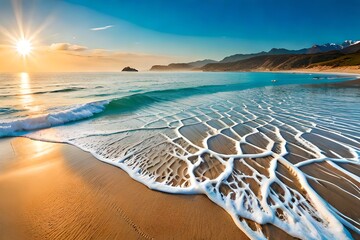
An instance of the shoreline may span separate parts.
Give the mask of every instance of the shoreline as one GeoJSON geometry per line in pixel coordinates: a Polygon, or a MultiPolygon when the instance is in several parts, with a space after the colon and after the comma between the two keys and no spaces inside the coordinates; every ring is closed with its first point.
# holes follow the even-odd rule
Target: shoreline
{"type": "Polygon", "coordinates": [[[201,71],[197,70],[177,71],[178,70],[170,71],[149,71],[151,70],[139,72],[140,73],[251,73],[255,72],[264,73],[299,73],[299,74],[303,73],[316,74],[326,74],[347,75],[355,75],[359,77],[360,79],[360,68],[327,68],[319,69],[315,68],[312,68],[308,69],[304,69],[282,70],[261,70],[237,71],[201,71]]]}
{"type": "Polygon", "coordinates": [[[269,72],[288,73],[300,73],[319,74],[327,74],[346,75],[354,75],[360,78],[360,69],[354,69],[349,71],[349,69],[343,69],[339,68],[341,69],[334,69],[334,71],[332,71],[333,69],[320,70],[312,69],[297,69],[291,70],[267,71],[263,71],[265,72],[269,72]]]}
{"type": "Polygon", "coordinates": [[[0,239],[37,239],[52,238],[63,239],[76,237],[77,239],[102,238],[121,239],[124,235],[129,239],[179,239],[183,238],[212,239],[249,239],[236,225],[229,214],[203,195],[186,195],[168,194],[151,190],[142,184],[132,179],[125,171],[100,161],[90,154],[68,144],[42,142],[20,137],[0,139],[0,149],[3,154],[0,163],[0,194],[7,197],[0,199],[0,239]]]}
{"type": "MultiPolygon", "coordinates": [[[[122,169],[96,159],[93,155],[75,146],[64,143],[59,143],[39,141],[24,137],[10,137],[0,139],[0,151],[4,153],[0,161],[0,195],[8,197],[0,199],[0,239],[67,239],[76,237],[77,239],[100,238],[121,239],[125,236],[129,239],[231,239],[249,240],[249,238],[236,224],[231,215],[203,194],[171,194],[150,189],[146,186],[132,178],[122,169]]],[[[296,239],[282,230],[270,224],[260,225],[263,231],[269,239],[296,239]]],[[[251,226],[259,225],[250,220],[244,219],[251,226]]]]}
{"type": "MultiPolygon", "coordinates": [[[[76,237],[77,239],[100,238],[121,239],[125,236],[129,239],[232,239],[248,240],[249,238],[236,224],[231,215],[203,194],[171,194],[150,189],[146,186],[132,178],[122,169],[99,160],[89,153],[75,146],[64,143],[58,143],[39,141],[24,137],[12,137],[0,139],[0,151],[4,153],[4,157],[0,159],[0,195],[8,197],[0,199],[0,234],[0,239],[67,239],[76,237]]],[[[268,239],[296,239],[280,229],[270,224],[260,225],[268,239]]],[[[250,220],[244,219],[251,226],[259,225],[250,220]]]]}
{"type": "MultiPolygon", "coordinates": [[[[273,73],[287,73],[302,74],[306,73],[313,74],[327,74],[346,75],[354,75],[360,78],[360,68],[312,68],[306,69],[307,68],[303,69],[283,70],[263,70],[243,71],[244,72],[254,72],[273,73]]],[[[241,71],[234,71],[237,72],[243,72],[241,71]]],[[[221,72],[223,71],[218,71],[221,72]]]]}

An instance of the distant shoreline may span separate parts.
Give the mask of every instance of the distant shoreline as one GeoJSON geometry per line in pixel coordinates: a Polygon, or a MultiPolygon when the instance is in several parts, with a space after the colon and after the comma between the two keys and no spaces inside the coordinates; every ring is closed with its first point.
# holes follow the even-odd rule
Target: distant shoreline
{"type": "Polygon", "coordinates": [[[191,70],[183,71],[179,70],[161,71],[144,71],[142,72],[161,73],[192,73],[196,72],[213,73],[236,73],[247,72],[251,73],[253,72],[257,72],[272,73],[270,72],[279,73],[301,73],[322,74],[328,74],[349,75],[355,75],[359,77],[360,77],[360,68],[324,68],[320,69],[314,68],[310,68],[312,69],[304,69],[282,70],[261,70],[239,71],[211,71],[191,70]]]}

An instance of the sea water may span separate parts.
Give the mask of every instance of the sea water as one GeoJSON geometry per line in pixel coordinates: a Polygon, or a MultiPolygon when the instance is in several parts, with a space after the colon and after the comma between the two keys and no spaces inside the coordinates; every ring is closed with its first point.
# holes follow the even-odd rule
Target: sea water
{"type": "Polygon", "coordinates": [[[359,234],[359,222],[341,213],[322,199],[308,183],[306,174],[301,171],[301,167],[317,162],[327,162],[354,181],[355,197],[359,199],[359,177],[341,167],[341,163],[359,164],[360,138],[360,94],[359,89],[326,87],[319,84],[352,80],[356,76],[329,74],[256,73],[200,73],[86,73],[0,74],[0,136],[24,136],[39,140],[69,143],[91,153],[100,160],[121,168],[136,180],[153,189],[170,193],[189,194],[205,194],[214,202],[224,208],[232,217],[237,225],[250,237],[256,239],[266,238],[260,227],[249,224],[248,219],[258,224],[270,223],[296,237],[310,239],[342,239],[351,238],[348,228],[359,234]]]}

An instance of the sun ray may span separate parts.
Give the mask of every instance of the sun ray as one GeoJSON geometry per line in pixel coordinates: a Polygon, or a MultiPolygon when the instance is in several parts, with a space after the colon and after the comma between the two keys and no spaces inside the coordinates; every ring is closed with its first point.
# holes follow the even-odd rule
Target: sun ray
{"type": "Polygon", "coordinates": [[[22,9],[21,2],[17,0],[13,0],[12,3],[16,20],[20,36],[20,38],[25,38],[23,23],[22,9]]]}
{"type": "Polygon", "coordinates": [[[30,67],[33,63],[37,64],[40,52],[46,47],[42,47],[42,42],[39,37],[42,32],[48,27],[50,23],[54,21],[55,15],[53,10],[43,19],[39,25],[35,26],[32,25],[32,17],[33,15],[31,5],[23,5],[30,3],[23,1],[15,0],[11,0],[12,3],[13,15],[15,19],[14,25],[11,27],[0,23],[0,35],[4,42],[2,43],[0,47],[13,51],[14,55],[8,58],[9,61],[22,66],[20,71],[31,71],[30,67]]]}

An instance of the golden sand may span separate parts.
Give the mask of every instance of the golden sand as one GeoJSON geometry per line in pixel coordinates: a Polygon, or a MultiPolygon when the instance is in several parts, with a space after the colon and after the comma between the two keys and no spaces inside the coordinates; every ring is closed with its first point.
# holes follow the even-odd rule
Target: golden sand
{"type": "Polygon", "coordinates": [[[99,161],[89,154],[69,145],[35,141],[24,138],[9,138],[0,141],[0,149],[1,153],[0,166],[0,239],[125,239],[191,239],[248,239],[242,231],[236,226],[228,213],[210,201],[207,197],[200,195],[174,195],[153,191],[132,179],[122,170],[99,161]]]}

